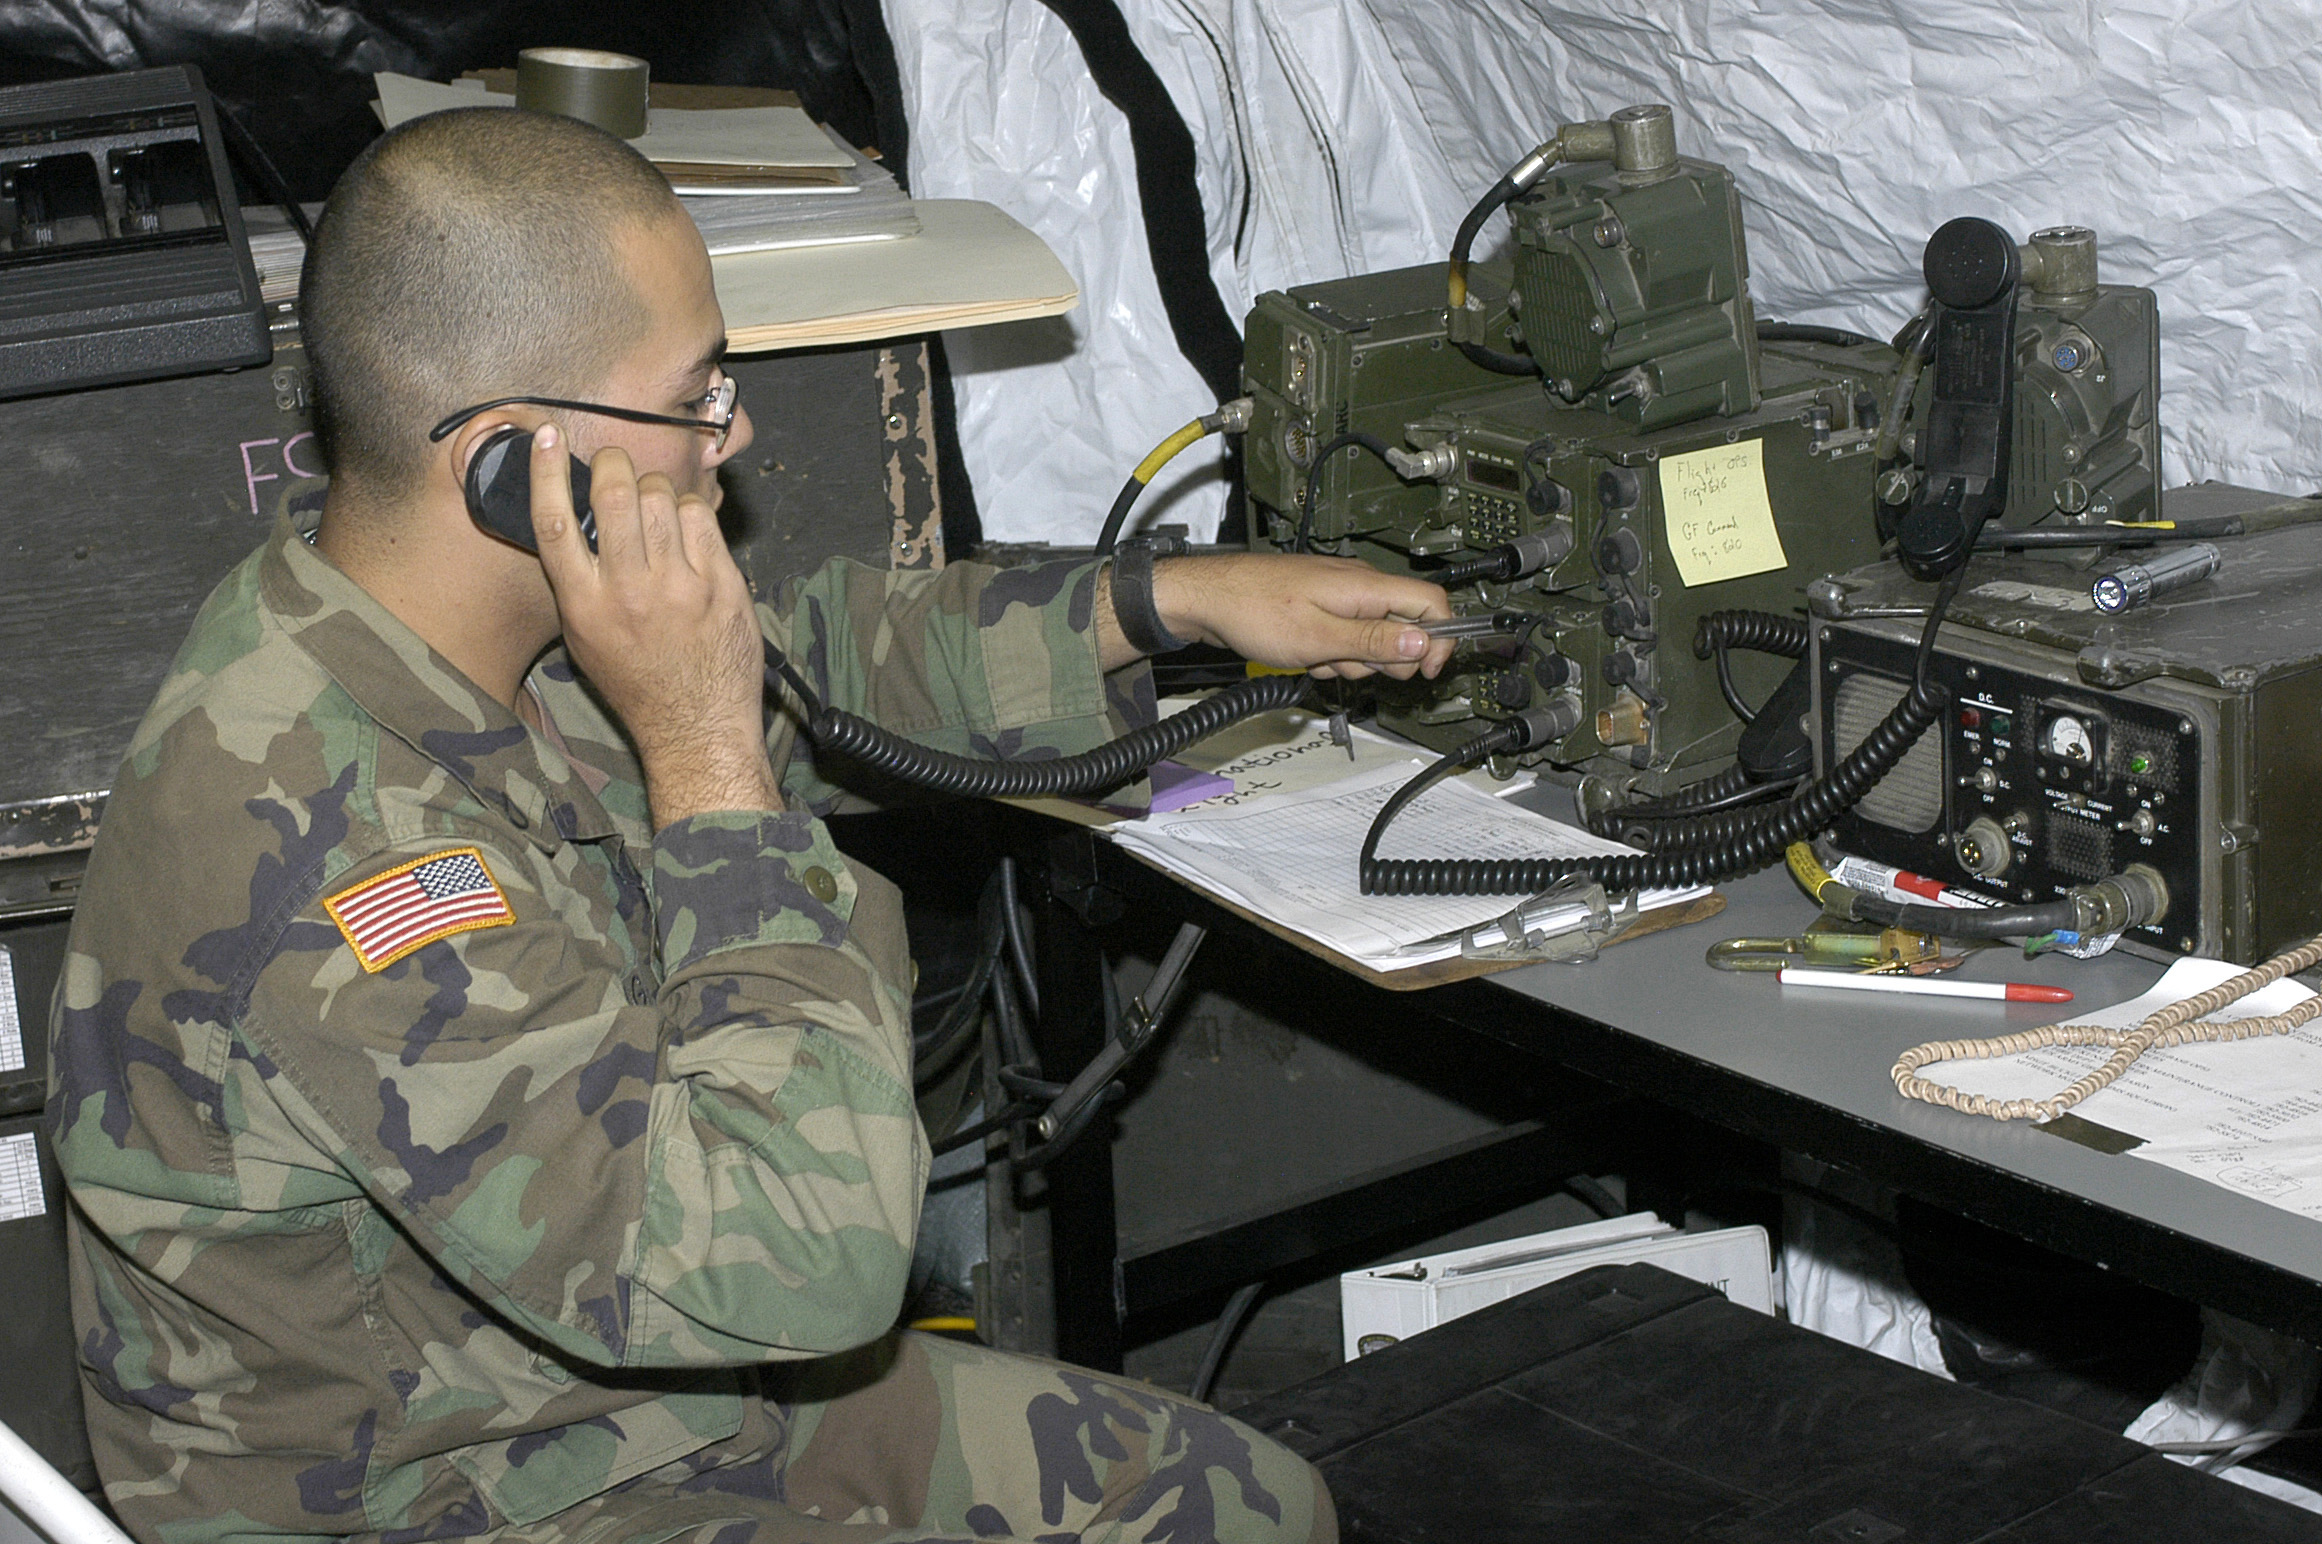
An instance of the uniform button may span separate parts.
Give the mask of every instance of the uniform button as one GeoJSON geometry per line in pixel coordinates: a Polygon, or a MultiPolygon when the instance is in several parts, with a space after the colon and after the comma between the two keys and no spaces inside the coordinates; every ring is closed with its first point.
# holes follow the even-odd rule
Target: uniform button
{"type": "Polygon", "coordinates": [[[804,870],[801,877],[810,894],[818,901],[827,905],[833,903],[838,898],[839,888],[833,875],[825,867],[814,865],[804,870]]]}

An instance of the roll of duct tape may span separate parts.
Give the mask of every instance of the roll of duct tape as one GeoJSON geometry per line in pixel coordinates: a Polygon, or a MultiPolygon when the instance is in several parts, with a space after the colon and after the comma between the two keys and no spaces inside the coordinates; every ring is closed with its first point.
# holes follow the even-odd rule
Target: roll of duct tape
{"type": "Polygon", "coordinates": [[[573,116],[625,139],[634,139],[646,132],[649,71],[646,61],[611,51],[547,46],[519,52],[516,104],[519,108],[573,116]]]}

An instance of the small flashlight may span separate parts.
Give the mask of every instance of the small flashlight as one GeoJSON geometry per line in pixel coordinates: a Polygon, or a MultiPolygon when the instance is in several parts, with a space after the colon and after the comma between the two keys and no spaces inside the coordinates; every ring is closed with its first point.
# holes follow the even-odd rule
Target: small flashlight
{"type": "Polygon", "coordinates": [[[2129,565],[2095,579],[2091,595],[2097,609],[2113,615],[2137,608],[2157,597],[2206,579],[2221,566],[2220,549],[2210,543],[2197,543],[2156,556],[2146,562],[2129,565]]]}

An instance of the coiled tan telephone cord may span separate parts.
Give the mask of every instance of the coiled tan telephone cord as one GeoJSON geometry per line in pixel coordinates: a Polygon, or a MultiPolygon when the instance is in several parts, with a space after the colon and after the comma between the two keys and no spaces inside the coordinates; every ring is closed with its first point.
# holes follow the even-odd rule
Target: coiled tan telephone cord
{"type": "Polygon", "coordinates": [[[2000,1120],[2050,1120],[2118,1079],[2148,1050],[2201,1042],[2225,1042],[2282,1034],[2322,1017],[2322,996],[2307,999],[2282,1014],[2220,1022],[2196,1021],[2289,975],[2322,963],[2322,934],[2293,949],[2201,993],[2158,1010],[2129,1031],[2083,1024],[2054,1025],[1995,1038],[1928,1042],[1904,1052],[1891,1071],[1898,1092],[1910,1098],[2000,1120]],[[1996,1100],[1919,1077],[1921,1069],[1946,1061],[1992,1059],[2051,1046],[2110,1046],[2115,1052],[2104,1065],[2047,1099],[1996,1100]]]}

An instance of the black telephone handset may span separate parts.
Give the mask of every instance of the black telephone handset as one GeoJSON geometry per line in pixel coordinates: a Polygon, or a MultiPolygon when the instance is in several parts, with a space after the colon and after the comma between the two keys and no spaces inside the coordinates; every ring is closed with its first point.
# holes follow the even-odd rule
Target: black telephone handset
{"type": "Polygon", "coordinates": [[[1939,580],[1965,566],[1984,522],[1999,515],[2006,506],[2014,410],[2016,302],[2022,264],[2014,240],[1996,224],[1973,217],[1948,221],[1929,239],[1922,262],[1933,303],[1932,340],[1933,391],[1929,415],[1920,429],[1915,457],[1922,475],[1899,530],[1899,557],[1905,569],[1919,580],[1939,580]]]}
{"type": "MultiPolygon", "coordinates": [[[[469,462],[463,485],[469,514],[483,528],[527,550],[537,552],[537,540],[532,526],[529,472],[533,435],[508,425],[487,437],[469,462]]],[[[573,508],[579,527],[593,553],[597,547],[596,523],[589,503],[590,469],[579,457],[568,456],[573,508]]]]}

